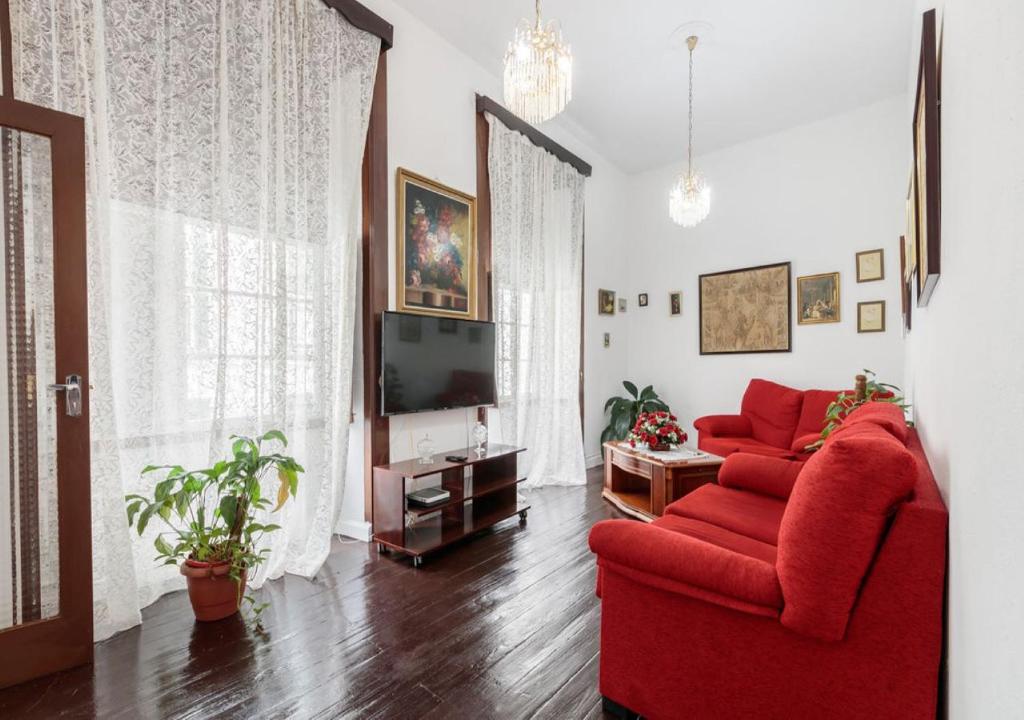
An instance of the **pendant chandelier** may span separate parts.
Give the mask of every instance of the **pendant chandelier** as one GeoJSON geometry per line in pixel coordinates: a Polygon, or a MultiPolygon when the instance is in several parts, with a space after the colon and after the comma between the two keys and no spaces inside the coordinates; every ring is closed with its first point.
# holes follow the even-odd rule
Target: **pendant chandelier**
{"type": "Polygon", "coordinates": [[[504,103],[513,113],[531,124],[543,122],[561,113],[572,98],[572,55],[570,46],[563,42],[561,31],[557,21],[551,21],[545,26],[541,21],[540,0],[536,0],[535,10],[536,18],[534,24],[524,18],[516,29],[514,37],[507,50],[504,62],[504,103]]]}
{"type": "Polygon", "coordinates": [[[671,191],[669,201],[669,213],[672,220],[683,227],[695,227],[708,216],[710,209],[710,190],[700,172],[694,170],[693,163],[693,53],[698,41],[697,36],[691,36],[686,39],[689,52],[689,90],[688,159],[687,170],[678,180],[671,191]]]}

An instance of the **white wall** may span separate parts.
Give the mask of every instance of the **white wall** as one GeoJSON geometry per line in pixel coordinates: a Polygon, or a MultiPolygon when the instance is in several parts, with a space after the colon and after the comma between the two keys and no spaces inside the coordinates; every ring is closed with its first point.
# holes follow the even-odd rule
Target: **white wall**
{"type": "Polygon", "coordinates": [[[760,376],[799,388],[852,388],[853,376],[864,368],[876,371],[881,379],[899,384],[904,373],[899,294],[899,235],[902,228],[907,177],[905,99],[901,96],[854,111],[696,158],[712,189],[712,213],[698,228],[686,229],[674,225],[668,217],[666,197],[683,165],[677,164],[638,176],[632,185],[628,214],[631,219],[629,375],[638,385],[652,384],[686,424],[703,414],[736,412],[749,379],[760,376]],[[791,353],[700,356],[699,351],[698,275],[706,273],[787,261],[792,263],[794,316],[791,353]],[[797,276],[840,271],[841,323],[799,326],[795,321],[797,276]],[[857,301],[886,300],[886,333],[857,334],[856,324],[857,301]],[[885,280],[857,284],[854,253],[877,248],[885,249],[885,280]],[[683,316],[669,317],[669,291],[683,291],[683,316]],[[647,291],[651,302],[646,309],[635,308],[637,294],[647,291]]]}
{"type": "MultiPolygon", "coordinates": [[[[949,544],[947,697],[949,718],[1022,718],[1024,698],[1024,484],[1019,462],[1024,445],[1024,326],[1024,72],[1024,5],[1017,0],[947,0],[942,17],[941,217],[941,276],[927,308],[915,309],[907,353],[906,374],[919,431],[950,512],[949,544]]],[[[919,20],[912,43],[911,88],[916,82],[919,20]]],[[[904,109],[902,124],[909,131],[913,111],[909,102],[904,109]]],[[[934,4],[918,2],[919,13],[934,4]]],[[[902,163],[910,167],[909,153],[902,163]]]]}
{"type": "MultiPolygon", "coordinates": [[[[366,5],[395,26],[395,47],[388,52],[388,156],[391,179],[389,205],[390,267],[395,263],[395,210],[394,179],[397,168],[403,167],[475,196],[476,172],[475,94],[481,92],[501,102],[501,81],[391,0],[363,0],[366,5]]],[[[580,138],[582,133],[563,119],[556,119],[540,129],[595,167],[592,177],[587,181],[585,270],[584,276],[586,311],[584,364],[587,377],[585,385],[585,451],[592,462],[600,457],[598,440],[602,428],[603,402],[624,374],[626,358],[624,339],[625,316],[596,319],[597,286],[614,288],[615,281],[624,282],[624,273],[615,269],[626,221],[622,211],[626,177],[580,138]],[[614,331],[612,348],[602,348],[602,332],[614,331]]],[[[428,432],[439,452],[469,446],[468,432],[475,421],[475,410],[455,410],[393,417],[390,432],[392,461],[415,456],[416,443],[428,432]]],[[[356,537],[365,537],[366,526],[362,521],[361,430],[353,430],[353,453],[359,455],[350,459],[340,531],[356,537]]],[[[390,305],[395,306],[394,276],[391,272],[390,305]]]]}

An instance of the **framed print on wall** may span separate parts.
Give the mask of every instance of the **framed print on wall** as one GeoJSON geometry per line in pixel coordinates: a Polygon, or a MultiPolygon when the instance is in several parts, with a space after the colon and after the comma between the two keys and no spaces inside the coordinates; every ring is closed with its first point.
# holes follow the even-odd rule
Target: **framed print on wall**
{"type": "Polygon", "coordinates": [[[603,289],[598,289],[598,312],[602,315],[614,315],[616,306],[615,301],[616,292],[603,289]]]}
{"type": "Polygon", "coordinates": [[[798,324],[815,324],[840,322],[841,317],[840,296],[840,277],[838,272],[797,277],[798,319],[798,324]]]}
{"type": "Polygon", "coordinates": [[[680,316],[682,312],[682,291],[675,291],[670,293],[669,297],[670,301],[670,316],[680,316]]]}
{"type": "Polygon", "coordinates": [[[899,281],[901,301],[901,307],[905,334],[911,330],[912,322],[911,316],[912,308],[912,288],[910,280],[912,276],[908,277],[907,271],[908,253],[908,244],[906,236],[900,236],[899,240],[900,246],[900,251],[901,271],[899,281]]]}
{"type": "Polygon", "coordinates": [[[885,300],[858,302],[858,333],[885,332],[885,300]]]}
{"type": "Polygon", "coordinates": [[[858,283],[884,280],[884,249],[880,249],[865,251],[856,253],[856,270],[858,283]]]}
{"type": "Polygon", "coordinates": [[[396,219],[397,245],[397,309],[401,311],[470,319],[476,319],[476,219],[475,198],[400,167],[397,174],[396,219]]]}
{"type": "Polygon", "coordinates": [[[621,296],[618,300],[618,310],[621,314],[627,312],[627,298],[621,296]]]}
{"type": "Polygon", "coordinates": [[[640,293],[638,296],[638,307],[648,307],[648,293],[640,293]]]}
{"type": "Polygon", "coordinates": [[[917,268],[916,296],[919,307],[927,305],[940,274],[940,182],[939,93],[937,61],[936,13],[934,9],[923,13],[920,54],[913,122],[914,179],[916,212],[917,268]]]}
{"type": "Polygon", "coordinates": [[[701,275],[699,279],[700,331],[700,354],[791,352],[791,264],[781,263],[701,275]]]}

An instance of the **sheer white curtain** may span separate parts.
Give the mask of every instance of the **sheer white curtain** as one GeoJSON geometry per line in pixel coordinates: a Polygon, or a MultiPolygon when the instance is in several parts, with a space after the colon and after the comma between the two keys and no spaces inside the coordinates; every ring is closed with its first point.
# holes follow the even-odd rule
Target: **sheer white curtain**
{"type": "Polygon", "coordinates": [[[492,282],[497,353],[497,380],[502,440],[527,447],[524,459],[527,486],[586,483],[579,401],[580,336],[584,200],[584,178],[580,173],[488,114],[490,134],[488,161],[491,192],[492,232],[492,282]]]}
{"type": "Polygon", "coordinates": [[[154,567],[151,528],[141,540],[128,532],[122,495],[145,490],[137,474],[147,463],[202,466],[226,452],[228,435],[280,428],[291,440],[288,450],[306,467],[297,501],[285,508],[269,561],[253,584],[289,572],[312,576],[325,560],[342,498],[352,379],[360,170],[380,40],[356,29],[318,0],[11,0],[18,98],[86,116],[87,151],[94,576],[96,632],[98,639],[139,622],[139,608],[182,584],[175,568],[154,567]]]}

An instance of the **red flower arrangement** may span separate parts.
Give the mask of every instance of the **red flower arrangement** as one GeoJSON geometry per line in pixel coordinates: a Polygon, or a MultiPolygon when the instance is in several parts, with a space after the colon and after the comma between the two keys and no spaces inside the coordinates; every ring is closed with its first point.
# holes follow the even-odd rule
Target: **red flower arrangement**
{"type": "Polygon", "coordinates": [[[671,445],[684,444],[689,437],[678,424],[676,416],[665,411],[656,411],[640,414],[628,438],[631,447],[636,447],[637,443],[646,443],[651,450],[668,450],[671,445]]]}

